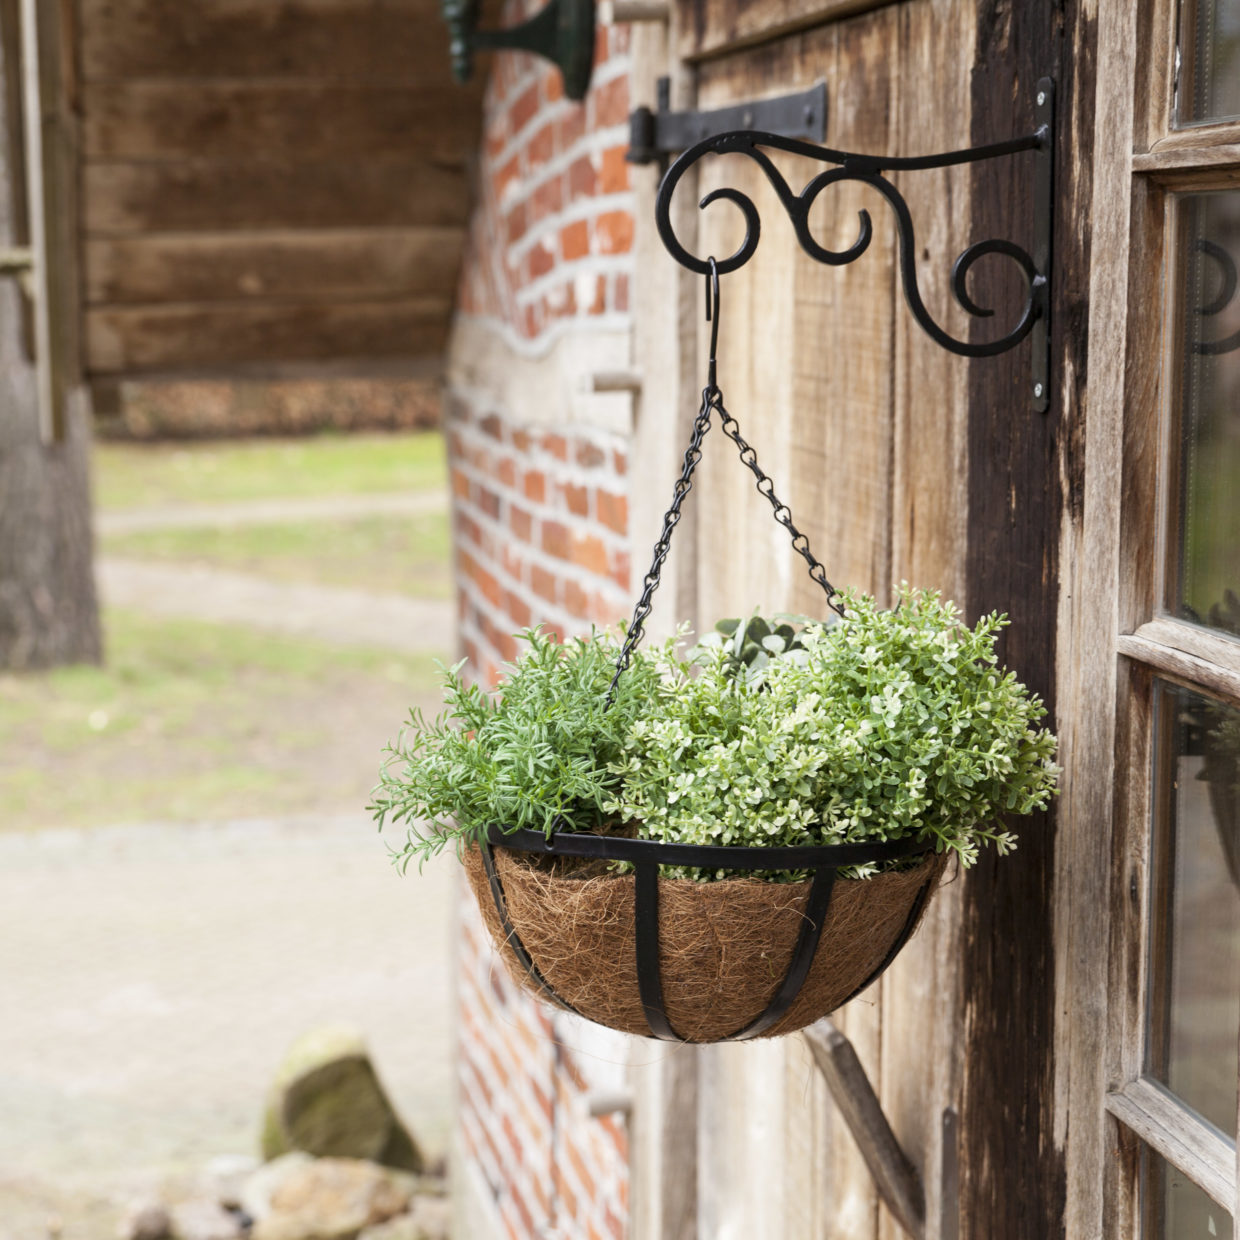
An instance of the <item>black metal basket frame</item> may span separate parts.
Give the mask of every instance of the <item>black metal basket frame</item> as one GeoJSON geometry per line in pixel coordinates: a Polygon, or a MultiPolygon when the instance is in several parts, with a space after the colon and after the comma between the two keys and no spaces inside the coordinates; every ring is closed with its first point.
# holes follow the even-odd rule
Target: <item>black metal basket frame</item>
{"type": "MultiPolygon", "coordinates": [[[[687,1042],[673,1027],[666,1013],[660,967],[659,870],[662,865],[752,871],[811,870],[813,874],[803,919],[784,979],[764,1011],[741,1029],[717,1040],[733,1042],[750,1040],[768,1031],[788,1013],[808,976],[819,945],[839,869],[929,855],[934,847],[919,839],[816,846],[776,846],[696,845],[577,832],[491,829],[479,845],[489,887],[507,945],[540,993],[563,1011],[583,1015],[547,982],[512,924],[503,885],[495,863],[494,847],[545,856],[625,862],[633,865],[635,953],[639,993],[651,1036],[664,1041],[687,1042]]],[[[884,972],[909,939],[932,892],[934,877],[929,875],[920,890],[900,932],[879,965],[843,1002],[857,996],[884,972]]]]}

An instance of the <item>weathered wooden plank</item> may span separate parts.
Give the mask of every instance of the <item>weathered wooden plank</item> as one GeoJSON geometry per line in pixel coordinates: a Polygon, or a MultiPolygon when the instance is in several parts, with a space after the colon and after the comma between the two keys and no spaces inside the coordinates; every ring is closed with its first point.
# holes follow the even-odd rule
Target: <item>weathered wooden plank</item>
{"type": "MultiPolygon", "coordinates": [[[[917,933],[882,979],[882,1079],[878,1086],[883,1107],[909,1159],[920,1171],[925,1192],[926,1232],[937,1240],[955,1240],[953,1174],[955,1131],[942,1117],[958,1109],[962,1069],[959,1032],[962,997],[959,974],[960,884],[948,874],[917,933]]],[[[942,350],[918,326],[898,293],[894,303],[891,579],[937,589],[964,606],[967,529],[967,383],[971,362],[942,350]]],[[[902,6],[893,85],[893,149],[909,156],[968,146],[970,134],[969,69],[957,49],[973,45],[975,6],[966,0],[902,6]]],[[[956,335],[966,337],[969,328],[948,287],[952,261],[968,243],[981,239],[971,231],[969,215],[970,175],[964,168],[903,175],[896,179],[916,223],[918,282],[928,309],[956,335]]],[[[879,1219],[879,1240],[900,1240],[903,1232],[888,1210],[879,1219]]],[[[995,305],[1000,321],[1011,304],[995,305]]],[[[875,222],[890,228],[890,213],[875,222]]]]}
{"type": "Polygon", "coordinates": [[[86,298],[89,303],[177,302],[252,299],[312,299],[385,297],[415,294],[449,298],[454,290],[465,233],[463,227],[396,230],[307,231],[278,233],[159,236],[87,241],[85,249],[86,298]]]}
{"type": "Polygon", "coordinates": [[[413,160],[372,161],[343,159],[331,162],[249,161],[222,163],[199,161],[145,164],[114,162],[86,164],[83,170],[84,228],[89,235],[128,233],[351,227],[432,227],[458,225],[467,215],[469,196],[467,177],[459,162],[445,166],[413,160]]]}
{"type": "Polygon", "coordinates": [[[448,87],[413,84],[389,87],[351,84],[190,81],[186,82],[136,81],[112,84],[87,84],[83,90],[83,151],[88,159],[174,160],[179,159],[284,159],[289,161],[442,159],[455,165],[473,144],[478,124],[472,100],[448,87]]]}
{"type": "Polygon", "coordinates": [[[894,1135],[880,1102],[851,1044],[827,1018],[803,1031],[803,1035],[826,1082],[834,1102],[844,1119],[873,1177],[880,1196],[905,1233],[917,1240],[924,1240],[926,1219],[924,1191],[918,1174],[894,1135]]]}
{"type": "Polygon", "coordinates": [[[1234,1210],[1237,1192],[1236,1155],[1231,1143],[1210,1125],[1201,1120],[1148,1080],[1138,1080],[1106,1095],[1106,1109],[1165,1158],[1203,1188],[1206,1193],[1228,1211],[1234,1210]]]}
{"type": "Polygon", "coordinates": [[[451,76],[447,31],[437,0],[402,0],[398,3],[369,0],[281,0],[260,5],[243,0],[81,0],[81,62],[84,79],[243,77],[385,80],[450,83],[451,76]]]}
{"type": "Polygon", "coordinates": [[[692,0],[681,4],[682,18],[679,31],[678,50],[682,58],[690,60],[719,55],[774,40],[816,26],[880,7],[892,0],[721,0],[692,0]]]}
{"type": "MultiPolygon", "coordinates": [[[[1089,169],[1078,162],[1092,148],[1094,31],[1074,1],[1059,14],[1042,5],[1015,6],[988,0],[978,6],[971,107],[973,143],[993,141],[1032,129],[1035,80],[1046,73],[1058,80],[1052,356],[1055,369],[1050,413],[1041,416],[1030,409],[1028,351],[1018,349],[969,370],[969,538],[966,562],[969,617],[997,608],[1012,616],[1001,656],[1054,710],[1061,518],[1066,506],[1079,499],[1083,459],[1076,441],[1087,373],[1085,344],[1089,267],[1089,169]],[[1071,34],[1061,40],[1058,22],[1071,34]],[[1064,63],[1064,41],[1073,49],[1064,63]]],[[[1021,847],[1013,858],[986,852],[963,883],[961,983],[970,1000],[965,1014],[960,1154],[960,1223],[963,1240],[1039,1240],[1062,1234],[1066,1176],[1065,1155],[1056,1130],[1057,1090],[1070,1066],[1056,1061],[1056,1021],[1066,999],[1056,989],[1056,814],[1035,814],[1021,823],[1021,847]]],[[[980,237],[1005,236],[1013,220],[1027,217],[1033,175],[1032,160],[999,172],[990,164],[974,166],[971,220],[980,237]]]]}
{"type": "Polygon", "coordinates": [[[249,362],[415,357],[442,350],[446,341],[451,302],[446,298],[423,297],[388,301],[246,305],[212,304],[154,307],[111,307],[89,310],[86,317],[88,368],[95,374],[218,366],[249,362]]]}

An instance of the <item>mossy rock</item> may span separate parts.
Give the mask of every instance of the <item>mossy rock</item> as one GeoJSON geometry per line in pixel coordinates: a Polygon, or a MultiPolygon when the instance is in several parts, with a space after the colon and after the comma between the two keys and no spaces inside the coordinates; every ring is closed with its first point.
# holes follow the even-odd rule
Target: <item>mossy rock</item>
{"type": "Polygon", "coordinates": [[[424,1159],[413,1135],[399,1118],[378,1077],[361,1033],[350,1026],[329,1026],[305,1034],[291,1046],[273,1081],[262,1125],[261,1150],[267,1161],[294,1150],[317,1156],[362,1159],[413,1172],[423,1171],[424,1159]]]}

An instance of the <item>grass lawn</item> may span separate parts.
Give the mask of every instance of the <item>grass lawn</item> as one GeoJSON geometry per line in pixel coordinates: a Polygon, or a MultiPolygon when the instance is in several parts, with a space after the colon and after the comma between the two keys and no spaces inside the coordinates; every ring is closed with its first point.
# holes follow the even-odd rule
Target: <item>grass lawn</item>
{"type": "Polygon", "coordinates": [[[300,439],[258,439],[234,442],[179,444],[97,444],[94,449],[94,499],[100,510],[110,511],[193,503],[230,502],[260,499],[318,497],[431,490],[447,485],[443,436],[437,431],[394,434],[352,435],[326,434],[300,439]]]}
{"type": "Polygon", "coordinates": [[[394,735],[414,703],[433,712],[439,699],[433,660],[336,647],[230,626],[149,618],[114,609],[106,614],[108,664],[105,668],[73,667],[36,675],[0,674],[0,830],[169,820],[184,821],[361,809],[376,779],[383,745],[394,735]]]}
{"type": "Polygon", "coordinates": [[[382,592],[401,592],[425,598],[448,598],[451,591],[449,518],[446,512],[414,516],[389,516],[342,520],[313,520],[287,524],[267,524],[226,528],[194,527],[105,536],[100,547],[106,554],[166,562],[203,562],[221,568],[252,573],[277,581],[347,586],[382,592]]]}

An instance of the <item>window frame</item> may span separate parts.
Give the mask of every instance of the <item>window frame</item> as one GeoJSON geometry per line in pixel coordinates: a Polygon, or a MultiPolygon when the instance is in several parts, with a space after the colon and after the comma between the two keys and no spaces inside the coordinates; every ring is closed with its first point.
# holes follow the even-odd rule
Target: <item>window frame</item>
{"type": "MultiPolygon", "coordinates": [[[[1104,1107],[1113,1121],[1122,1155],[1108,1180],[1107,1195],[1117,1207],[1107,1225],[1115,1237],[1145,1234],[1150,1203],[1143,1191],[1143,1147],[1163,1158],[1236,1218],[1240,1155],[1236,1146],[1145,1072],[1151,1035],[1147,1019],[1151,996],[1150,935],[1157,922],[1156,904],[1170,893],[1155,890],[1155,680],[1165,680],[1240,708],[1240,641],[1176,618],[1169,611],[1167,589],[1174,546],[1173,507],[1180,488],[1177,438],[1181,324],[1177,323],[1179,206],[1182,194],[1240,188],[1240,121],[1175,126],[1174,91],[1179,12],[1174,0],[1161,0],[1137,17],[1139,54],[1134,75],[1133,151],[1129,172],[1130,205],[1117,552],[1115,759],[1111,942],[1112,999],[1108,1007],[1109,1067],[1104,1107]]],[[[1237,1028],[1237,1077],[1240,1082],[1240,1032],[1237,1028]]]]}

